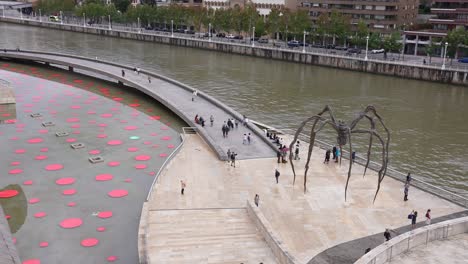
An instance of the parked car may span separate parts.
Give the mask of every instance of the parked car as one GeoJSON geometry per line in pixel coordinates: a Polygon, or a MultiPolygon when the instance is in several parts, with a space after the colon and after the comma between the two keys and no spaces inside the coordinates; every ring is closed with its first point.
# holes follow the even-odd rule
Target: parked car
{"type": "Polygon", "coordinates": [[[260,38],[258,41],[258,43],[269,43],[269,40],[266,38],[260,38]]]}
{"type": "Polygon", "coordinates": [[[287,42],[288,47],[294,48],[292,47],[298,47],[300,46],[300,42],[296,40],[292,40],[287,42]]]}
{"type": "Polygon", "coordinates": [[[305,45],[305,47],[309,47],[309,44],[306,42],[304,45],[304,42],[300,41],[299,44],[299,46],[303,47],[305,45]]]}
{"type": "Polygon", "coordinates": [[[191,35],[195,34],[195,31],[193,30],[187,30],[189,29],[185,30],[185,34],[193,34],[191,35]]]}
{"type": "Polygon", "coordinates": [[[60,18],[57,16],[50,16],[49,19],[50,22],[60,22],[60,18]]]}
{"type": "Polygon", "coordinates": [[[468,57],[466,57],[459,59],[458,62],[463,63],[468,63],[468,57]]]}
{"type": "Polygon", "coordinates": [[[348,49],[346,54],[350,55],[353,54],[361,54],[361,50],[357,48],[350,48],[348,49]]]}
{"type": "Polygon", "coordinates": [[[348,48],[345,46],[336,46],[335,49],[338,50],[342,50],[346,51],[348,48]]]}
{"type": "Polygon", "coordinates": [[[384,53],[385,51],[385,49],[374,49],[372,50],[371,51],[372,54],[384,53]]]}
{"type": "Polygon", "coordinates": [[[224,33],[219,33],[215,35],[217,36],[215,37],[225,38],[226,36],[226,34],[224,33]]]}
{"type": "Polygon", "coordinates": [[[147,26],[146,25],[145,30],[152,30],[155,29],[151,26],[147,26]]]}
{"type": "Polygon", "coordinates": [[[253,37],[255,38],[250,38],[250,41],[258,41],[259,39],[259,37],[253,37]]]}
{"type": "Polygon", "coordinates": [[[235,36],[232,34],[228,34],[226,37],[226,38],[231,39],[235,39],[235,36]]]}
{"type": "Polygon", "coordinates": [[[243,38],[244,37],[240,35],[236,35],[235,37],[234,35],[234,39],[242,40],[243,38]]]}
{"type": "Polygon", "coordinates": [[[335,49],[335,45],[333,44],[328,44],[324,47],[327,49],[335,49]]]}
{"type": "Polygon", "coordinates": [[[324,46],[320,44],[312,44],[311,46],[315,48],[324,48],[324,46]]]}

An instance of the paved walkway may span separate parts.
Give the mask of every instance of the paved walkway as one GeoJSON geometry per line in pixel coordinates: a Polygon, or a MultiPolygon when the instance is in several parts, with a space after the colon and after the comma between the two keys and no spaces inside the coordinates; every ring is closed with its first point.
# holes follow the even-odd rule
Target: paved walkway
{"type": "Polygon", "coordinates": [[[5,217],[2,207],[0,205],[0,263],[5,264],[20,264],[21,262],[19,258],[17,250],[13,242],[12,237],[9,226],[5,217]]]}
{"type": "MultiPolygon", "coordinates": [[[[348,191],[348,201],[344,202],[344,189],[348,167],[345,159],[341,166],[332,162],[327,165],[322,163],[324,152],[316,147],[313,152],[308,182],[308,191],[305,195],[302,188],[304,159],[296,163],[299,172],[296,184],[292,186],[292,174],[289,164],[277,164],[275,158],[244,160],[237,163],[236,168],[232,167],[226,162],[218,161],[205,145],[199,141],[186,144],[161,176],[161,180],[154,190],[149,206],[150,210],[170,209],[175,215],[176,209],[190,209],[244,207],[246,199],[253,199],[256,193],[260,195],[260,211],[270,223],[275,233],[289,252],[301,263],[306,263],[322,251],[348,241],[375,234],[377,239],[376,244],[385,242],[381,233],[386,228],[395,229],[409,224],[407,216],[413,209],[418,210],[421,216],[419,221],[423,221],[425,210],[431,207],[434,218],[465,210],[463,208],[415,188],[411,188],[408,202],[403,202],[403,183],[387,177],[384,181],[375,205],[372,201],[376,186],[376,174],[372,171],[362,178],[363,167],[357,165],[353,167],[353,173],[348,191]],[[187,181],[185,196],[180,195],[180,179],[187,181]],[[275,181],[274,170],[278,167],[281,173],[278,185],[275,181]]],[[[336,257],[344,260],[348,257],[347,249],[342,249],[336,257]]],[[[366,248],[365,244],[351,250],[362,254],[366,248]]],[[[149,254],[162,255],[161,248],[154,247],[149,254]]],[[[159,228],[150,224],[148,231],[151,236],[159,228]]],[[[202,231],[209,232],[214,227],[208,224],[202,231]]],[[[172,250],[181,254],[191,254],[182,252],[176,245],[172,250]]],[[[245,250],[244,254],[250,254],[249,249],[238,249],[245,250]]],[[[190,223],[191,218],[185,218],[186,223],[190,223]]],[[[185,233],[189,241],[192,235],[185,233]]],[[[176,229],[178,224],[174,223],[172,228],[176,229]]],[[[174,263],[169,258],[166,263],[174,263]]]]}
{"type": "Polygon", "coordinates": [[[95,73],[99,73],[123,82],[128,85],[132,86],[154,98],[172,110],[191,126],[196,126],[206,138],[220,157],[225,154],[229,148],[238,154],[237,159],[247,159],[276,156],[275,152],[269,145],[256,135],[251,128],[244,127],[239,123],[239,128],[234,130],[230,133],[228,138],[223,138],[221,128],[224,121],[233,117],[233,114],[228,112],[224,109],[211,101],[199,96],[192,102],[192,92],[172,83],[153,77],[150,84],[147,75],[142,73],[138,74],[130,70],[125,70],[125,78],[121,75],[122,67],[114,66],[98,62],[93,60],[83,59],[54,55],[25,52],[17,52],[10,51],[0,53],[0,57],[22,58],[28,60],[35,60],[59,64],[67,66],[72,66],[76,69],[80,69],[89,70],[95,73]],[[194,123],[194,118],[197,114],[204,117],[207,121],[204,128],[194,123]],[[243,145],[243,135],[250,132],[254,140],[251,145],[243,145]],[[209,116],[213,115],[215,121],[213,127],[210,127],[209,116]]]}

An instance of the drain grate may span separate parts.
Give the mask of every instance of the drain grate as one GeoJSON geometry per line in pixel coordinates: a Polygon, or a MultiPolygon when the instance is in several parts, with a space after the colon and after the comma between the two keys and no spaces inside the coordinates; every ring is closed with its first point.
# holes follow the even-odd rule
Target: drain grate
{"type": "Polygon", "coordinates": [[[85,147],[85,144],[81,143],[73,143],[75,144],[70,144],[70,146],[74,149],[80,149],[85,147]]]}
{"type": "Polygon", "coordinates": [[[91,157],[90,156],[89,161],[94,164],[97,163],[102,162],[104,161],[103,157],[99,156],[94,156],[96,157],[91,157]]]}
{"type": "Polygon", "coordinates": [[[69,135],[69,133],[67,132],[56,132],[56,136],[59,137],[64,137],[69,135]]]}
{"type": "Polygon", "coordinates": [[[42,114],[40,113],[34,113],[30,115],[33,119],[34,118],[42,117],[42,114]]]}
{"type": "Polygon", "coordinates": [[[47,127],[55,126],[56,125],[52,122],[44,122],[43,121],[42,126],[47,127]]]}

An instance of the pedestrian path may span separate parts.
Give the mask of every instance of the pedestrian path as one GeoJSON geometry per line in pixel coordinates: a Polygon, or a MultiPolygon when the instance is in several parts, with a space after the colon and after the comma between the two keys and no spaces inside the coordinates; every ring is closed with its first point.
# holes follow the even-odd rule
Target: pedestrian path
{"type": "MultiPolygon", "coordinates": [[[[374,205],[373,201],[376,185],[377,174],[371,170],[362,178],[363,167],[354,165],[348,192],[348,200],[344,202],[344,190],[348,165],[345,159],[341,165],[335,163],[323,164],[324,151],[315,147],[311,161],[308,182],[308,190],[304,195],[303,186],[304,157],[295,163],[298,173],[295,185],[292,185],[292,172],[289,164],[278,164],[275,158],[270,158],[238,161],[235,168],[225,162],[217,160],[209,148],[198,137],[194,136],[187,140],[178,154],[168,166],[155,187],[149,205],[150,211],[172,210],[181,209],[189,209],[245,207],[246,198],[252,201],[256,193],[260,196],[259,210],[269,222],[273,232],[282,242],[284,247],[301,263],[306,263],[322,251],[340,244],[374,234],[383,244],[384,240],[382,233],[386,228],[395,229],[409,224],[407,216],[413,209],[418,210],[422,216],[428,208],[432,208],[433,218],[462,211],[465,209],[440,198],[415,188],[410,188],[409,202],[403,202],[403,183],[387,177],[382,184],[382,188],[374,205]],[[183,196],[180,193],[180,180],[186,181],[187,187],[183,196]],[[279,184],[276,184],[274,172],[277,167],[280,171],[279,184]]],[[[349,250],[363,254],[367,246],[352,244],[336,253],[336,259],[346,259],[349,250]]],[[[148,233],[152,238],[159,228],[150,224],[148,228],[148,233]]],[[[159,255],[168,249],[153,247],[150,252],[159,255]]],[[[209,231],[213,226],[208,224],[203,230],[209,231]]],[[[190,222],[191,216],[187,215],[185,221],[190,222]]],[[[171,249],[177,251],[181,247],[175,246],[171,249]]],[[[217,254],[217,249],[208,254],[217,254]]],[[[243,249],[247,255],[250,249],[243,249]]],[[[226,215],[228,223],[231,216],[226,215]]],[[[177,228],[175,222],[172,230],[177,228]]],[[[423,217],[418,221],[424,221],[423,217]]]]}
{"type": "Polygon", "coordinates": [[[137,89],[162,103],[189,124],[189,126],[197,127],[199,132],[220,158],[226,158],[226,154],[229,149],[237,153],[237,159],[246,159],[272,157],[276,156],[274,148],[264,140],[262,132],[253,126],[246,127],[241,125],[230,132],[227,138],[224,138],[222,132],[222,124],[229,118],[237,118],[238,120],[242,117],[239,113],[213,98],[212,100],[201,92],[193,99],[192,91],[182,87],[184,84],[176,84],[177,82],[164,77],[166,80],[154,77],[149,82],[147,74],[134,72],[132,65],[125,66],[113,65],[86,58],[68,56],[57,54],[29,52],[25,51],[18,52],[12,51],[0,52],[0,57],[9,58],[19,58],[24,60],[37,61],[41,61],[71,67],[76,71],[80,69],[85,70],[94,74],[100,74],[122,82],[137,89]],[[196,115],[201,116],[206,120],[205,128],[195,123],[194,120],[196,115]],[[252,135],[252,143],[247,145],[243,143],[243,135],[249,133],[252,135]],[[209,120],[212,114],[215,120],[213,126],[211,126],[209,120]],[[126,74],[121,74],[123,69],[126,74]],[[128,66],[130,69],[123,68],[128,66]]]}

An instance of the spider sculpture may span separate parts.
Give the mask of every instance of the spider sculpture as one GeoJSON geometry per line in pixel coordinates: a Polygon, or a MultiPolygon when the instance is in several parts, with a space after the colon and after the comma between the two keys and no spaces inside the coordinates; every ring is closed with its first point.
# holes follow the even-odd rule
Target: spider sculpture
{"type": "MultiPolygon", "coordinates": [[[[349,167],[345,190],[345,199],[346,201],[347,190],[352,168],[352,152],[351,134],[369,134],[369,144],[367,152],[367,158],[364,171],[364,176],[368,167],[371,155],[371,150],[374,137],[378,139],[382,146],[382,164],[378,172],[378,178],[377,189],[374,198],[374,203],[380,188],[380,186],[386,173],[388,161],[388,153],[390,137],[389,131],[374,106],[369,106],[348,124],[342,121],[336,121],[331,109],[327,104],[321,112],[303,121],[295,134],[294,138],[289,147],[292,149],[300,134],[308,123],[312,121],[312,126],[310,134],[310,140],[304,175],[304,192],[306,191],[307,175],[309,169],[309,165],[314,144],[316,135],[327,124],[331,126],[337,133],[337,143],[342,154],[342,147],[346,145],[349,140],[349,167]],[[362,119],[368,120],[370,124],[370,129],[357,129],[356,126],[362,119]],[[382,138],[376,131],[376,120],[382,126],[386,133],[386,139],[382,138]],[[329,118],[322,116],[328,112],[329,118]]],[[[289,157],[294,176],[293,185],[295,181],[296,175],[293,159],[293,154],[291,150],[289,157]]],[[[340,156],[340,165],[341,163],[341,155],[340,156]]]]}

